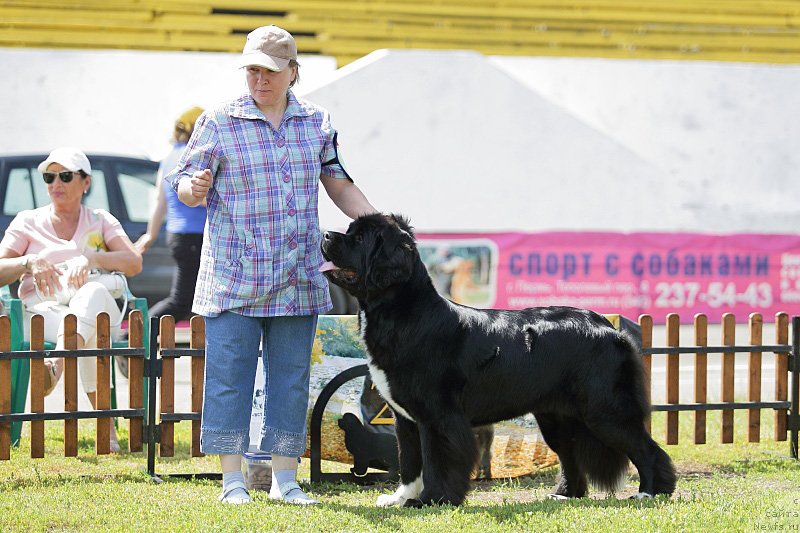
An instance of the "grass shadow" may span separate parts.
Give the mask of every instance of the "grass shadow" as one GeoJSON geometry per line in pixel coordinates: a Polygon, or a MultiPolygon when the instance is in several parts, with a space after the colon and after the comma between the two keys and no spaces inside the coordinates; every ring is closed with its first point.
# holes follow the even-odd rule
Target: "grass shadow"
{"type": "Polygon", "coordinates": [[[469,502],[459,507],[448,505],[416,508],[380,507],[360,504],[352,505],[340,503],[325,503],[327,507],[370,523],[373,528],[385,528],[402,529],[409,517],[422,518],[454,513],[462,515],[478,515],[489,519],[499,525],[512,522],[516,523],[519,515],[532,514],[551,516],[564,514],[565,508],[584,509],[619,508],[649,509],[675,504],[669,498],[661,496],[653,499],[640,500],[608,498],[604,499],[594,499],[586,498],[558,501],[544,499],[522,503],[505,503],[488,506],[469,505],[469,502]]]}
{"type": "Polygon", "coordinates": [[[740,459],[736,459],[728,463],[715,465],[717,469],[720,473],[739,476],[744,475],[782,472],[786,473],[791,472],[800,472],[800,461],[792,458],[787,455],[782,455],[773,453],[764,452],[756,456],[746,457],[740,459]]]}

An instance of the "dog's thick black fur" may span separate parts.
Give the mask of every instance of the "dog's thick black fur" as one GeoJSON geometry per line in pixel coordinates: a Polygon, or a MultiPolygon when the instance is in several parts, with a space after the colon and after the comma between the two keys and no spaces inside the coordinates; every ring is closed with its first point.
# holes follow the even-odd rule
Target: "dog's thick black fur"
{"type": "Polygon", "coordinates": [[[603,316],[587,310],[564,307],[531,308],[519,311],[478,310],[450,302],[437,294],[416,248],[414,233],[407,220],[395,215],[372,214],[354,220],[346,234],[326,232],[321,248],[329,263],[322,267],[329,279],[355,296],[361,305],[361,330],[367,347],[371,377],[395,413],[402,485],[394,495],[379,498],[378,505],[461,504],[470,488],[470,474],[476,462],[477,450],[472,427],[497,422],[533,412],[547,444],[558,454],[562,473],[554,494],[558,497],[586,496],[589,482],[602,489],[613,490],[625,476],[629,458],[640,474],[640,496],[673,493],[676,479],[671,459],[652,439],[644,426],[650,412],[639,353],[629,336],[616,330],[603,316]]]}

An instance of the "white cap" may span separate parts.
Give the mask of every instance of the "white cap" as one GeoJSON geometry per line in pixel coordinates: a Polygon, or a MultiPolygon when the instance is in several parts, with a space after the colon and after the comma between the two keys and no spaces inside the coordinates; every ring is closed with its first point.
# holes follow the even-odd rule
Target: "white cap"
{"type": "Polygon", "coordinates": [[[278,72],[284,70],[289,64],[291,60],[297,60],[297,48],[294,39],[288,31],[273,25],[257,28],[248,34],[241,58],[239,62],[239,67],[260,66],[278,72]]]}
{"type": "Polygon", "coordinates": [[[90,163],[86,155],[80,150],[74,147],[61,147],[52,151],[49,155],[46,160],[39,164],[37,168],[40,173],[45,172],[50,164],[57,163],[61,165],[66,169],[75,172],[82,170],[87,174],[91,174],[92,171],[90,163]]]}

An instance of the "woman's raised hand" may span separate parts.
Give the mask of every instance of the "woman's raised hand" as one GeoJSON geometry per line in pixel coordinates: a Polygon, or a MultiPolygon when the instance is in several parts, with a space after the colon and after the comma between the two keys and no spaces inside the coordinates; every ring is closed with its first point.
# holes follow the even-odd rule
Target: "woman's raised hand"
{"type": "Polygon", "coordinates": [[[195,171],[189,180],[181,180],[178,187],[178,195],[180,200],[185,204],[192,207],[203,204],[210,188],[213,182],[213,177],[209,168],[202,171],[195,171]]]}

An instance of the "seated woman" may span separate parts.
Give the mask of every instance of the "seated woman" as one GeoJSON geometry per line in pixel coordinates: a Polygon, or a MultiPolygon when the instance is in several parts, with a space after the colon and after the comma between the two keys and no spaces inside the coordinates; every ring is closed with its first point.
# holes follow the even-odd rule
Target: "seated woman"
{"type": "MultiPolygon", "coordinates": [[[[10,224],[0,244],[0,285],[5,285],[21,278],[19,294],[24,310],[25,338],[29,339],[30,316],[37,314],[44,316],[45,340],[56,344],[56,349],[64,349],[63,318],[72,313],[77,316],[78,348],[96,348],[96,315],[102,311],[109,314],[111,324],[120,324],[121,312],[106,286],[89,280],[91,270],[118,271],[132,277],[142,270],[142,258],[116,219],[105,210],[89,208],[81,204],[91,185],[91,168],[88,158],[77,148],[65,147],[56,149],[38,167],[46,184],[51,203],[39,208],[20,212],[10,224]],[[54,302],[57,292],[69,287],[75,291],[68,303],[54,302]]],[[[96,409],[96,364],[94,358],[77,358],[82,384],[92,406],[96,409]]],[[[63,358],[46,360],[46,394],[51,393],[63,372],[63,358]]],[[[111,449],[117,453],[119,446],[112,423],[111,430],[111,449]]]]}

